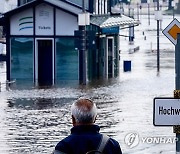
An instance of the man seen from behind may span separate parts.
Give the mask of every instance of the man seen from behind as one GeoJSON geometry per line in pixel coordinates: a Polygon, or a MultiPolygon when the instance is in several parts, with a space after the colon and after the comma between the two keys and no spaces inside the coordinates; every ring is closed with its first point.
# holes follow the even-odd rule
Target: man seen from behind
{"type": "Polygon", "coordinates": [[[100,133],[99,134],[100,128],[98,125],[95,125],[95,122],[97,114],[97,109],[95,103],[88,99],[79,99],[79,100],[72,104],[71,109],[73,128],[71,130],[71,134],[67,137],[59,142],[56,146],[55,149],[54,154],[122,154],[121,149],[119,143],[115,140],[107,136],[100,133]]]}

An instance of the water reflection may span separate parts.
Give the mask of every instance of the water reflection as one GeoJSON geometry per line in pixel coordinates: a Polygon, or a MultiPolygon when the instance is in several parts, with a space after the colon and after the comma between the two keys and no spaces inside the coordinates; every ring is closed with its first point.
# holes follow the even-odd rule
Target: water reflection
{"type": "MultiPolygon", "coordinates": [[[[8,107],[5,112],[7,113],[5,122],[6,128],[8,128],[6,136],[7,136],[7,141],[9,148],[9,153],[33,153],[49,153],[54,146],[60,139],[69,134],[69,131],[72,126],[71,121],[69,110],[70,110],[70,106],[74,100],[70,98],[54,99],[49,99],[40,98],[36,99],[16,99],[7,101],[8,107]]],[[[116,125],[119,121],[118,119],[114,119],[114,113],[123,112],[119,109],[114,109],[110,104],[118,103],[117,101],[109,100],[101,102],[100,99],[105,98],[101,97],[97,103],[99,110],[99,114],[97,123],[101,126],[104,130],[116,125]],[[109,108],[110,112],[109,112],[104,108],[109,108]]],[[[109,136],[115,136],[117,132],[115,131],[109,131],[109,136]]]]}
{"type": "Polygon", "coordinates": [[[59,140],[59,136],[63,136],[68,134],[69,129],[71,125],[69,113],[69,105],[67,101],[65,104],[64,100],[46,99],[40,98],[38,99],[28,99],[30,100],[22,99],[10,100],[6,103],[8,103],[10,107],[6,109],[7,115],[6,119],[7,135],[8,136],[7,141],[11,150],[10,149],[10,153],[49,153],[50,149],[49,148],[54,146],[55,143],[59,140]]]}

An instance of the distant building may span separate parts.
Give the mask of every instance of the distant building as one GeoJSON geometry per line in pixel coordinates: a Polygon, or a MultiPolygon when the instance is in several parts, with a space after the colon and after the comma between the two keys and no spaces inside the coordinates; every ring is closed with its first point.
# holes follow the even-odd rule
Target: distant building
{"type": "Polygon", "coordinates": [[[18,0],[18,6],[20,6],[32,1],[34,0],[18,0]]]}
{"type": "MultiPolygon", "coordinates": [[[[16,80],[17,84],[21,82],[25,85],[25,82],[31,83],[37,85],[58,85],[65,81],[78,84],[82,77],[83,66],[80,49],[82,44],[80,39],[81,31],[78,30],[81,28],[78,24],[78,15],[82,13],[82,1],[74,0],[34,0],[30,2],[19,0],[18,3],[19,7],[8,12],[0,19],[0,25],[4,26],[6,30],[7,58],[7,80],[16,80]]],[[[133,19],[119,14],[112,14],[111,9],[110,0],[97,0],[95,1],[87,0],[85,5],[87,13],[90,13],[90,25],[86,26],[87,58],[87,80],[91,80],[99,78],[109,78],[117,76],[119,72],[119,30],[122,28],[127,28],[133,25],[138,25],[139,23],[133,19]]]]}
{"type": "Polygon", "coordinates": [[[0,0],[0,13],[3,13],[13,9],[17,7],[17,1],[15,0],[0,0]]]}

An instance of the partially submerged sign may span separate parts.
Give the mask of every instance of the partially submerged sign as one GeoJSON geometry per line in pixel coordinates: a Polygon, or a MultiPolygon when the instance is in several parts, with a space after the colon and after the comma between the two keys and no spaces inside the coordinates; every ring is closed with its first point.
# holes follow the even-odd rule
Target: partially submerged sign
{"type": "Polygon", "coordinates": [[[154,98],[154,102],[153,119],[153,124],[156,126],[167,126],[180,125],[180,99],[174,98],[154,98]]]}
{"type": "Polygon", "coordinates": [[[177,44],[177,34],[180,33],[180,22],[176,19],[175,19],[162,31],[165,36],[175,45],[177,44]]]}

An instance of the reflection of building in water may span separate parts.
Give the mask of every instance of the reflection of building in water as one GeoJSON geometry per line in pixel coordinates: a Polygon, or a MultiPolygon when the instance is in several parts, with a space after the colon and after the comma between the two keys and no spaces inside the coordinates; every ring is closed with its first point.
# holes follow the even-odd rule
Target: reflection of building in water
{"type": "MultiPolygon", "coordinates": [[[[63,81],[71,81],[74,83],[79,83],[83,74],[81,73],[84,71],[83,66],[81,49],[83,44],[81,42],[82,40],[81,25],[79,24],[84,16],[79,16],[82,12],[82,1],[66,0],[68,1],[58,0],[44,0],[38,1],[34,0],[29,2],[20,0],[18,3],[19,5],[24,4],[11,11],[7,12],[0,20],[0,25],[4,25],[6,28],[7,56],[8,57],[7,64],[7,80],[12,80],[16,79],[17,83],[20,81],[23,82],[27,81],[39,85],[52,85],[61,83],[63,81]]],[[[138,22],[128,17],[121,15],[118,13],[115,14],[111,12],[111,7],[110,0],[106,0],[100,3],[100,0],[92,1],[88,0],[85,4],[87,14],[86,19],[89,20],[88,16],[90,13],[90,25],[86,25],[86,52],[85,52],[87,67],[86,72],[87,76],[87,80],[90,80],[98,78],[110,78],[118,75],[119,65],[119,29],[128,27],[134,25],[138,25],[138,22]]]]}

